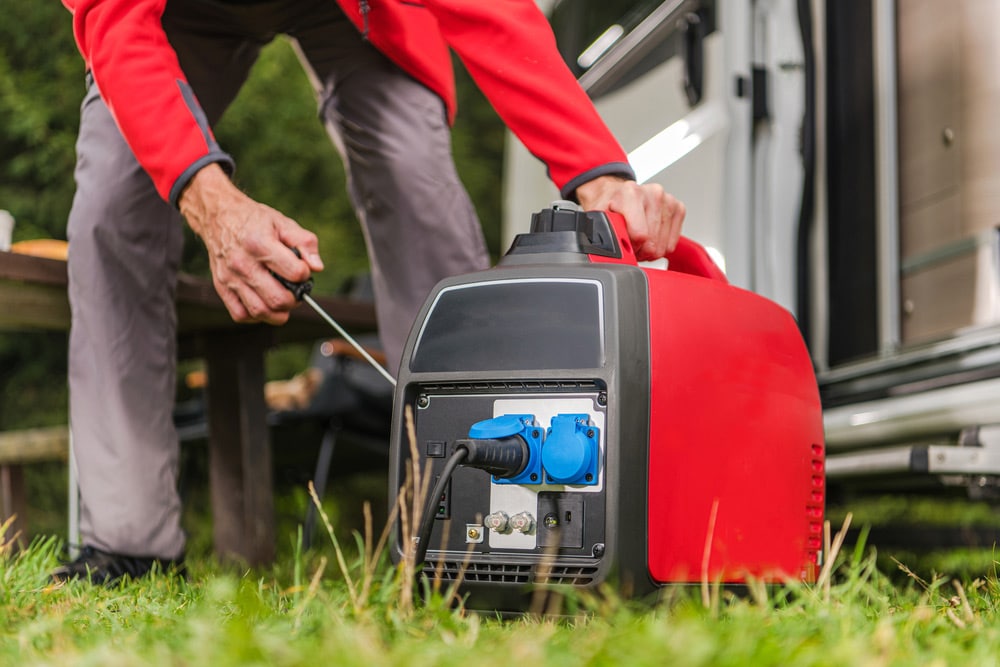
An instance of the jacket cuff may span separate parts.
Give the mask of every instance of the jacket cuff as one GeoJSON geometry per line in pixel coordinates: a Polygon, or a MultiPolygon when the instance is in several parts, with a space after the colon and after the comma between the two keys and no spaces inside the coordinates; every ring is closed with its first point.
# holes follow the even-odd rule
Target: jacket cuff
{"type": "Polygon", "coordinates": [[[228,175],[232,176],[235,171],[235,162],[229,154],[221,151],[214,151],[195,161],[182,172],[172,186],[169,193],[169,201],[175,208],[179,207],[179,199],[189,182],[198,171],[209,164],[218,163],[228,175]]]}
{"type": "Polygon", "coordinates": [[[579,203],[575,193],[576,189],[580,186],[598,177],[609,175],[618,176],[630,180],[636,180],[635,174],[630,165],[624,162],[614,162],[604,164],[586,171],[572,179],[561,188],[560,194],[563,199],[579,203]]]}

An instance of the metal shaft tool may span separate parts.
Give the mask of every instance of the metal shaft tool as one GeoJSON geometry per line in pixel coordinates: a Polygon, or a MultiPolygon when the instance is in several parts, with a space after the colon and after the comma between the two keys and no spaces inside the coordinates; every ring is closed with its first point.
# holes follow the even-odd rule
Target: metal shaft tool
{"type": "MultiPolygon", "coordinates": [[[[304,301],[318,314],[337,331],[340,336],[356,349],[355,350],[395,388],[397,380],[381,365],[373,358],[371,354],[313,299],[310,294],[313,286],[313,281],[311,277],[305,281],[296,283],[288,280],[272,271],[272,275],[285,287],[290,290],[298,301],[304,301]]],[[[300,259],[301,255],[297,249],[291,248],[300,259]]]]}

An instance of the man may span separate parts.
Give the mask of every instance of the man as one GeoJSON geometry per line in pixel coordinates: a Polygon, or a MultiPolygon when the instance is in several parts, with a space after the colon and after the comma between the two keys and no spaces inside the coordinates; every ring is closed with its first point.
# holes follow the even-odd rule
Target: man
{"type": "Polygon", "coordinates": [[[236,321],[285,322],[296,300],[270,273],[298,282],[323,268],[316,237],[276,211],[247,197],[231,183],[232,159],[216,144],[211,128],[236,95],[261,47],[281,32],[293,38],[319,93],[321,115],[347,166],[349,192],[367,239],[383,345],[392,369],[396,369],[408,329],[429,289],[442,277],[485,268],[488,260],[479,224],[451,161],[449,127],[455,108],[449,46],[455,50],[504,121],[546,165],[561,193],[588,208],[622,212],[640,258],[659,258],[676,244],[685,208],[657,186],[637,186],[623,152],[561,60],[546,20],[530,0],[63,0],[73,14],[75,38],[87,64],[90,88],[82,106],[76,175],[77,189],[68,227],[70,290],[73,321],[70,339],[70,410],[81,495],[81,532],[85,548],[80,559],[56,572],[62,579],[90,572],[92,580],[142,574],[153,565],[177,562],[185,550],[176,485],[178,445],[171,418],[175,381],[173,293],[182,241],[181,215],[204,242],[210,259],[214,285],[236,321]]]}

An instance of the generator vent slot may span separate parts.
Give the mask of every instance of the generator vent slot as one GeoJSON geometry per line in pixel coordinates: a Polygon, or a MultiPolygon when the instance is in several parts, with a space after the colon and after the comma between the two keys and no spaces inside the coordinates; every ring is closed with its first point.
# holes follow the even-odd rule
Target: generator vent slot
{"type": "Polygon", "coordinates": [[[532,566],[524,564],[498,563],[467,563],[459,561],[444,561],[432,568],[428,568],[428,572],[440,572],[440,579],[446,581],[453,581],[458,579],[461,574],[465,581],[474,582],[525,584],[529,582],[532,566]]]}
{"type": "Polygon", "coordinates": [[[547,380],[501,381],[490,380],[490,381],[421,383],[421,390],[425,392],[468,392],[475,393],[498,392],[515,392],[519,393],[545,391],[582,391],[591,392],[601,390],[597,382],[585,380],[547,380]]]}
{"type": "Polygon", "coordinates": [[[582,586],[593,583],[595,577],[598,571],[598,567],[594,566],[556,566],[547,567],[544,571],[537,571],[534,579],[535,583],[544,584],[558,584],[582,586]]]}
{"type": "Polygon", "coordinates": [[[811,463],[811,482],[809,499],[806,505],[806,511],[809,528],[809,535],[806,546],[806,555],[803,575],[808,576],[809,570],[817,568],[822,565],[823,527],[825,501],[825,460],[823,444],[813,443],[810,447],[812,456],[811,463]]]}

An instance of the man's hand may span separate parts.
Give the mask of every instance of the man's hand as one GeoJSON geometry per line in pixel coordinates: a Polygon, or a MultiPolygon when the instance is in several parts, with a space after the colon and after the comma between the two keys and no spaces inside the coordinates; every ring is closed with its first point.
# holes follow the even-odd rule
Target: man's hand
{"type": "Polygon", "coordinates": [[[282,325],[288,318],[288,313],[296,304],[294,296],[271,275],[271,271],[293,282],[305,281],[311,272],[323,270],[316,236],[274,209],[254,201],[236,188],[216,163],[202,169],[192,178],[179,200],[180,210],[196,234],[201,237],[207,248],[215,287],[234,320],[240,322],[259,321],[282,325]],[[301,260],[290,249],[297,248],[302,254],[301,260]]]}
{"type": "Polygon", "coordinates": [[[646,261],[660,258],[674,250],[678,241],[686,211],[684,204],[664,191],[659,184],[640,184],[614,176],[601,176],[576,188],[577,199],[585,210],[605,210],[621,214],[625,219],[627,230],[638,260],[646,261]]]}

